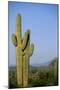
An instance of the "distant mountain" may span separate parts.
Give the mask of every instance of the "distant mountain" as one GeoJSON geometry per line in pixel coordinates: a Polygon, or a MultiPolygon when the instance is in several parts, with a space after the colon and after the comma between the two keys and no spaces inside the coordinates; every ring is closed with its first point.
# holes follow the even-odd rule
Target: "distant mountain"
{"type": "Polygon", "coordinates": [[[9,66],[9,70],[16,70],[16,66],[9,66]]]}
{"type": "Polygon", "coordinates": [[[50,62],[49,66],[55,66],[53,65],[58,64],[58,58],[57,57],[55,58],[50,62]]]}
{"type": "Polygon", "coordinates": [[[56,57],[51,60],[50,61],[38,64],[33,64],[30,66],[37,67],[45,67],[51,65],[52,65],[56,62],[57,63],[58,62],[58,58],[56,57]]]}
{"type": "MultiPolygon", "coordinates": [[[[30,69],[42,68],[53,67],[53,66],[57,67],[58,62],[58,58],[57,57],[51,60],[51,61],[40,64],[34,64],[30,65],[30,69]]],[[[10,66],[9,69],[11,70],[15,70],[16,68],[16,66],[10,66]]]]}
{"type": "Polygon", "coordinates": [[[56,71],[53,71],[57,73],[58,69],[58,58],[54,58],[50,64],[49,63],[49,68],[52,68],[56,71]]]}
{"type": "Polygon", "coordinates": [[[48,66],[50,62],[47,62],[43,63],[37,64],[33,64],[30,66],[37,67],[43,67],[48,66]]]}

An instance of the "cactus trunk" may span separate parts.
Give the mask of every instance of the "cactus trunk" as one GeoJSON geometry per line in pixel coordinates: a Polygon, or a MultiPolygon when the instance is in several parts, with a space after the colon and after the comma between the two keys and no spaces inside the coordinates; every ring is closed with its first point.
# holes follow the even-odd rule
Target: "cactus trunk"
{"type": "Polygon", "coordinates": [[[33,52],[34,46],[32,45],[30,45],[30,33],[29,29],[26,33],[25,31],[25,35],[23,39],[22,40],[21,27],[21,16],[18,14],[16,18],[16,35],[13,34],[12,37],[12,41],[14,45],[16,48],[16,69],[17,79],[17,83],[19,87],[23,86],[21,87],[27,87],[28,85],[28,79],[29,65],[29,59],[33,52]]]}

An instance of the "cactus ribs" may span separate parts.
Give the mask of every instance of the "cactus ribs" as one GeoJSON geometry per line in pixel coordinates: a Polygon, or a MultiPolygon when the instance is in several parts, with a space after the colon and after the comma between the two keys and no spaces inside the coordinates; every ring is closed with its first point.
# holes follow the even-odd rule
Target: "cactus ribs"
{"type": "Polygon", "coordinates": [[[12,34],[12,40],[13,44],[16,48],[16,68],[17,74],[16,72],[17,76],[17,83],[19,87],[22,86],[23,87],[27,87],[28,85],[28,79],[29,65],[29,59],[32,54],[33,54],[34,46],[33,44],[30,44],[30,30],[27,30],[27,32],[25,32],[25,34],[23,38],[22,39],[21,28],[21,16],[19,13],[16,18],[16,35],[14,34],[12,34]]]}

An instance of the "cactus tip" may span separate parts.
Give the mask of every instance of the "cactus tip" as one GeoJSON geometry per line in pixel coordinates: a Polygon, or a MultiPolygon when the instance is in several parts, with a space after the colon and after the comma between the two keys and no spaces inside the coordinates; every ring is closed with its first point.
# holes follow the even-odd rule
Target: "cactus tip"
{"type": "Polygon", "coordinates": [[[30,30],[28,28],[27,33],[30,34],[30,30]]]}
{"type": "Polygon", "coordinates": [[[21,14],[18,14],[16,17],[17,20],[21,19],[21,14]]]}

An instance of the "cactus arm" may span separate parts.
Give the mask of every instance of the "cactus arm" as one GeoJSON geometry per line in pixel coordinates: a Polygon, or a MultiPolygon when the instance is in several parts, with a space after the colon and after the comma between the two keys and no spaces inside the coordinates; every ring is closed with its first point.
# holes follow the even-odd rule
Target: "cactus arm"
{"type": "Polygon", "coordinates": [[[28,42],[29,42],[30,32],[28,31],[26,32],[25,33],[22,44],[22,50],[24,51],[27,46],[28,42]]]}
{"type": "MultiPolygon", "coordinates": [[[[28,53],[29,57],[32,56],[34,49],[34,44],[31,44],[28,52],[30,53],[28,53]]],[[[25,50],[24,49],[23,56],[25,55],[27,51],[25,50]]]]}
{"type": "Polygon", "coordinates": [[[34,44],[31,44],[29,50],[29,56],[32,56],[34,49],[34,44]]]}
{"type": "Polygon", "coordinates": [[[17,46],[17,38],[15,34],[12,34],[12,42],[14,46],[17,46]]]}

